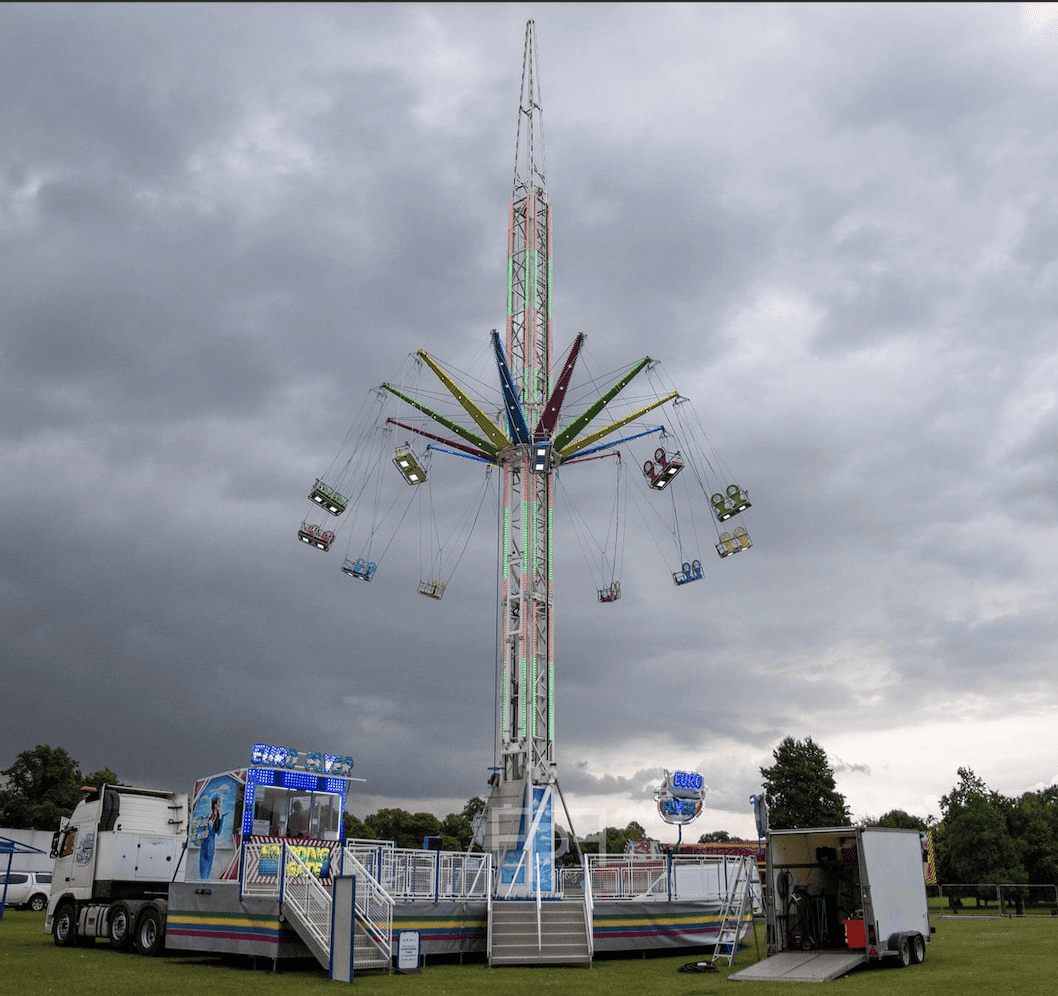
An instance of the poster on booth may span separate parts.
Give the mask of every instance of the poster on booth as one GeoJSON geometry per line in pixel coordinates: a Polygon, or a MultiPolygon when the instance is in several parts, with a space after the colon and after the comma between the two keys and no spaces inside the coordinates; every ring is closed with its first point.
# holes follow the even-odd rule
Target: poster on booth
{"type": "Polygon", "coordinates": [[[307,867],[310,874],[325,884],[330,885],[332,876],[338,874],[341,846],[340,842],[331,843],[318,841],[305,844],[295,843],[285,840],[261,843],[255,869],[251,868],[249,873],[252,880],[265,880],[274,878],[279,875],[282,862],[286,856],[285,873],[287,877],[294,877],[300,872],[299,861],[307,867]]]}
{"type": "Polygon", "coordinates": [[[229,877],[235,857],[245,773],[234,771],[197,781],[191,816],[191,827],[189,837],[189,849],[198,851],[198,861],[190,854],[186,872],[187,880],[212,880],[229,877]]]}

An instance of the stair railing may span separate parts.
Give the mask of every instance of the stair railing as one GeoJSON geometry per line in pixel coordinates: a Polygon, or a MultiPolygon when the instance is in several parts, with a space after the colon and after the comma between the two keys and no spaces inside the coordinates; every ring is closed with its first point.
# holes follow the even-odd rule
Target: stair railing
{"type": "Polygon", "coordinates": [[[537,927],[538,943],[538,950],[542,950],[542,900],[540,882],[540,856],[537,852],[535,855],[535,872],[536,876],[535,891],[537,927]]]}
{"type": "Polygon", "coordinates": [[[355,908],[357,919],[365,934],[380,952],[390,959],[392,955],[392,931],[394,899],[370,872],[354,853],[347,850],[343,855],[343,874],[356,876],[357,884],[355,899],[355,908]]]}
{"type": "Polygon", "coordinates": [[[583,892],[587,946],[590,960],[593,960],[594,950],[594,934],[593,930],[594,904],[590,875],[586,855],[582,855],[583,879],[584,883],[583,892]]]}
{"type": "Polygon", "coordinates": [[[330,953],[332,899],[329,892],[295,851],[284,843],[283,848],[282,883],[281,888],[282,902],[285,911],[294,913],[293,919],[304,928],[320,948],[326,953],[330,953]]]}

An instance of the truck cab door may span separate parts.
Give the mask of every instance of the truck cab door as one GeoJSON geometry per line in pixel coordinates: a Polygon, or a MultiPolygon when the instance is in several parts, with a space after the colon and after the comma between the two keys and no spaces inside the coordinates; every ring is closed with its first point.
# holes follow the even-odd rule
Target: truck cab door
{"type": "Polygon", "coordinates": [[[62,831],[54,872],[53,891],[73,890],[81,899],[91,895],[94,874],[97,838],[95,823],[88,822],[81,824],[70,824],[62,831]]]}

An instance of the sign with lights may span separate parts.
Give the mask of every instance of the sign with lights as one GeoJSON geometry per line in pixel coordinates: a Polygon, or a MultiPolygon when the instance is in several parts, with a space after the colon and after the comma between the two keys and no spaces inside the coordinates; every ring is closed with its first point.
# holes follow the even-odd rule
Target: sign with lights
{"type": "Polygon", "coordinates": [[[666,822],[672,824],[688,824],[699,816],[703,808],[706,789],[702,776],[697,773],[680,771],[672,772],[666,770],[664,780],[655,794],[659,815],[666,822]]]}
{"type": "Polygon", "coordinates": [[[291,770],[300,770],[321,775],[344,776],[350,774],[354,763],[352,757],[332,755],[318,752],[309,752],[302,756],[298,750],[286,747],[266,744],[255,744],[252,749],[251,764],[291,770]]]}

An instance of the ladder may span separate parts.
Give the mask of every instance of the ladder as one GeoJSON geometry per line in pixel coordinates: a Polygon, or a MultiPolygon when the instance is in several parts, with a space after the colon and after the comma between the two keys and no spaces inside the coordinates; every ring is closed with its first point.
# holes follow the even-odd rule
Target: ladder
{"type": "Polygon", "coordinates": [[[752,909],[752,874],[756,858],[743,855],[737,864],[734,877],[730,884],[722,906],[716,942],[711,960],[714,964],[720,956],[724,947],[728,947],[727,956],[727,964],[731,965],[737,949],[740,934],[747,905],[752,909]]]}

